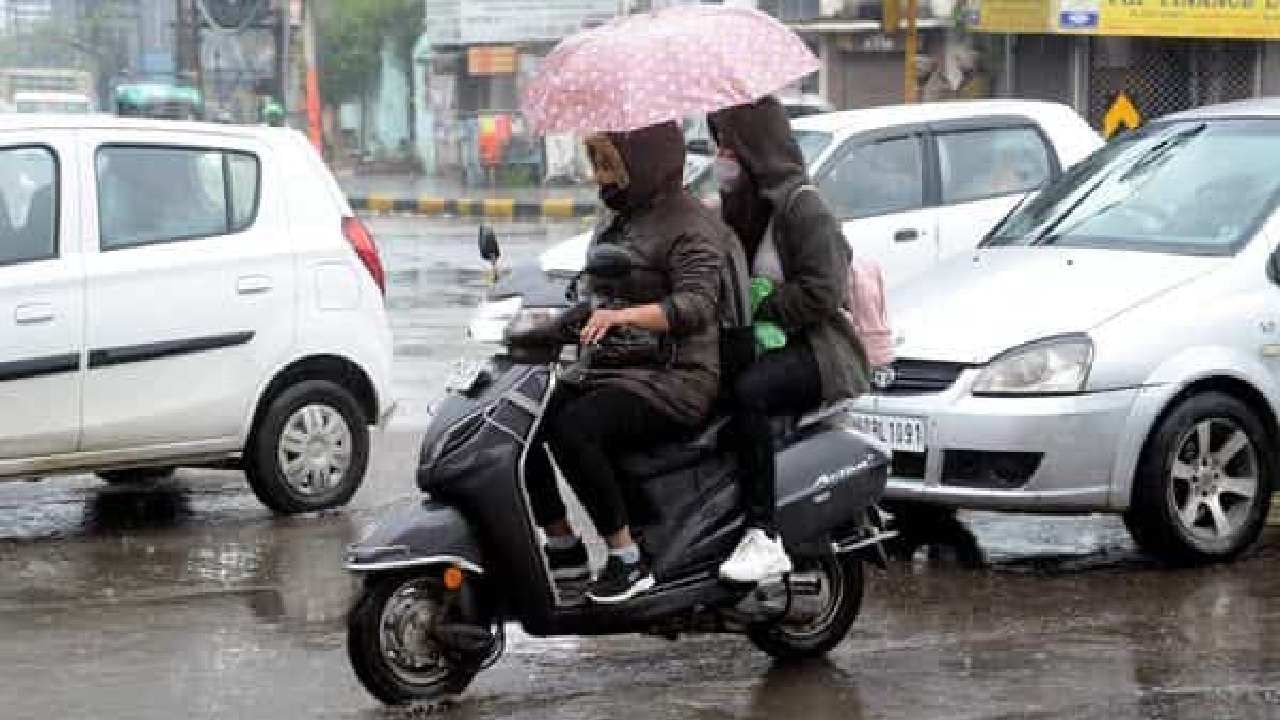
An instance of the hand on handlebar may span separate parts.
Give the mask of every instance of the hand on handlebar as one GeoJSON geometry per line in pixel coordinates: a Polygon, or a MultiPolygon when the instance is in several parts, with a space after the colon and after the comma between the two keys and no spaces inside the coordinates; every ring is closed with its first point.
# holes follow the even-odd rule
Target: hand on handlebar
{"type": "Polygon", "coordinates": [[[594,345],[604,338],[612,328],[626,324],[626,310],[597,309],[593,312],[581,331],[580,340],[583,345],[594,345]]]}

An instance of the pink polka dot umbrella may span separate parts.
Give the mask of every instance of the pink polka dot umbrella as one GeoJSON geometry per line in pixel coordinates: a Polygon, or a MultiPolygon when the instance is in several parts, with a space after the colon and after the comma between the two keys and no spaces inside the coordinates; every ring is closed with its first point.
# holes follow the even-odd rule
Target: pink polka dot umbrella
{"type": "Polygon", "coordinates": [[[569,132],[626,131],[755,101],[817,70],[818,60],[795,33],[768,15],[756,10],[733,7],[692,5],[625,17],[565,39],[552,51],[524,92],[522,110],[537,132],[569,132]]]}

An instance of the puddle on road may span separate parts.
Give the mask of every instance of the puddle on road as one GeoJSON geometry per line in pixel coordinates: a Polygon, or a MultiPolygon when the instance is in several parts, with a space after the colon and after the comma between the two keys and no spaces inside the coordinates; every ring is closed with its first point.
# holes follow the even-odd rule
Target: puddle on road
{"type": "MultiPolygon", "coordinates": [[[[109,488],[90,478],[5,486],[0,491],[0,625],[15,658],[8,680],[34,698],[53,669],[84,679],[85,686],[59,700],[86,703],[100,717],[135,717],[143,696],[159,694],[179,716],[194,708],[226,710],[223,716],[312,717],[778,718],[953,717],[961,707],[971,716],[1050,716],[1126,718],[1215,716],[1227,708],[1275,706],[1276,690],[1264,668],[1280,668],[1280,651],[1267,644],[1280,630],[1273,599],[1280,594],[1277,531],[1259,556],[1221,569],[1164,570],[1139,556],[1117,517],[1057,517],[964,513],[955,546],[867,573],[868,597],[854,631],[830,662],[776,668],[740,638],[684,638],[673,644],[649,638],[533,638],[510,626],[507,657],[446,713],[380,709],[354,682],[342,651],[344,619],[358,585],[338,562],[345,544],[359,537],[386,497],[414,496],[411,482],[393,473],[378,481],[395,487],[346,511],[288,519],[273,518],[247,491],[241,474],[201,472],[147,489],[109,488]]],[[[441,372],[468,348],[459,327],[483,293],[484,267],[474,255],[474,228],[464,227],[430,234],[379,233],[393,278],[388,296],[397,337],[396,380],[408,423],[438,388],[441,372]]],[[[508,259],[531,257],[549,241],[509,242],[508,259]]]]}

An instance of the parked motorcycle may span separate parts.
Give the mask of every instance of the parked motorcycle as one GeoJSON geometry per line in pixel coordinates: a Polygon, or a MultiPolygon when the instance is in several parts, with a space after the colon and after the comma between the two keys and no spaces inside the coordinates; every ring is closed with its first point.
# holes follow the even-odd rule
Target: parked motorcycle
{"type": "MultiPolygon", "coordinates": [[[[568,310],[529,309],[511,323],[505,347],[481,367],[455,377],[434,412],[422,447],[416,482],[427,497],[383,517],[364,539],[349,548],[345,566],[364,578],[363,591],[349,616],[348,651],[357,675],[369,692],[387,704],[435,700],[460,693],[478,673],[495,663],[504,649],[504,623],[514,620],[534,636],[598,635],[640,633],[675,639],[683,633],[740,633],[776,659],[794,659],[822,655],[840,643],[859,613],[864,584],[862,561],[881,557],[880,542],[889,538],[875,504],[886,486],[890,452],[879,440],[855,430],[845,419],[845,408],[833,407],[803,418],[782,419],[778,439],[778,526],[796,568],[789,575],[755,585],[732,585],[719,579],[717,569],[733,550],[743,529],[733,454],[721,446],[729,419],[715,418],[698,437],[617,458],[620,472],[637,495],[632,528],[658,582],[652,590],[621,604],[592,604],[576,588],[554,582],[527,496],[525,473],[530,453],[544,451],[535,440],[545,410],[591,307],[582,303],[568,310]]],[[[617,278],[633,270],[628,254],[615,246],[597,246],[588,256],[587,275],[617,278]]],[[[499,252],[495,237],[481,232],[481,255],[495,263],[499,252]]]]}

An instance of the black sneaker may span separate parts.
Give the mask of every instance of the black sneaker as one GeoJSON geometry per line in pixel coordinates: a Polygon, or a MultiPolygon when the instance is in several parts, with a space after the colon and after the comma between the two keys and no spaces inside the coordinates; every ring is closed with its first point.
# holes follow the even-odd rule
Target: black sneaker
{"type": "Polygon", "coordinates": [[[643,559],[635,563],[627,563],[615,556],[610,555],[606,564],[600,575],[586,592],[586,596],[594,602],[604,604],[613,604],[625,602],[651,589],[656,584],[647,564],[643,559]]]}
{"type": "Polygon", "coordinates": [[[581,581],[590,578],[590,569],[588,552],[585,544],[580,541],[568,549],[556,549],[547,545],[545,549],[554,581],[581,581]]]}

